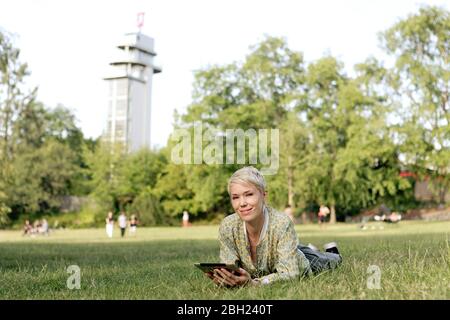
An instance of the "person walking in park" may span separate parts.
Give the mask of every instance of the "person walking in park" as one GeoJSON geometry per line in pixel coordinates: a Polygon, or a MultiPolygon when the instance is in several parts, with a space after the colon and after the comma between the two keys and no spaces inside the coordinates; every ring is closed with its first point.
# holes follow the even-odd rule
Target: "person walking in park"
{"type": "Polygon", "coordinates": [[[300,244],[293,223],[286,214],[278,212],[266,204],[267,194],[265,180],[259,171],[253,167],[245,167],[236,171],[228,181],[228,191],[235,213],[228,216],[222,221],[219,229],[220,259],[222,263],[240,265],[238,271],[231,272],[223,268],[205,274],[217,284],[229,287],[235,287],[247,285],[263,285],[282,280],[295,279],[335,268],[341,263],[342,259],[335,242],[327,244],[324,252],[300,244]]]}
{"type": "Polygon", "coordinates": [[[106,232],[108,237],[111,238],[112,238],[113,234],[114,224],[113,213],[110,211],[109,211],[105,220],[106,224],[106,232]]]}
{"type": "Polygon", "coordinates": [[[133,215],[135,214],[131,215],[130,222],[130,235],[135,235],[136,233],[138,221],[135,215],[133,215]]]}
{"type": "Polygon", "coordinates": [[[121,213],[118,219],[118,224],[121,232],[121,236],[122,238],[124,237],[128,222],[128,220],[126,216],[124,211],[121,211],[121,213]]]}
{"type": "Polygon", "coordinates": [[[318,222],[321,228],[322,228],[325,222],[327,216],[330,212],[329,208],[326,206],[322,204],[319,209],[318,216],[318,222]]]}
{"type": "Polygon", "coordinates": [[[184,227],[188,227],[189,225],[189,215],[188,211],[184,210],[186,211],[183,211],[182,222],[182,226],[184,227]]]}

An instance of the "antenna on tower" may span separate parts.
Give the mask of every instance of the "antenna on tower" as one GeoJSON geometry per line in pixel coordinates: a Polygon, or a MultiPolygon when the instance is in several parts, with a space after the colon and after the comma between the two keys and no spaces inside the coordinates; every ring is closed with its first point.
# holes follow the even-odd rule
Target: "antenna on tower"
{"type": "Polygon", "coordinates": [[[144,17],[145,13],[143,12],[139,12],[137,15],[137,25],[139,29],[139,33],[141,33],[141,30],[144,24],[144,17]]]}

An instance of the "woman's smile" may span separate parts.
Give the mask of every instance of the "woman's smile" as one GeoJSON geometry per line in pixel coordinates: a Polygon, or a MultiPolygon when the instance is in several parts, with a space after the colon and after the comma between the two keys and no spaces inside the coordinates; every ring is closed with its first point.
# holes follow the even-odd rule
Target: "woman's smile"
{"type": "Polygon", "coordinates": [[[251,211],[255,208],[248,208],[246,209],[239,209],[239,212],[244,215],[246,215],[250,213],[251,213],[251,211]]]}

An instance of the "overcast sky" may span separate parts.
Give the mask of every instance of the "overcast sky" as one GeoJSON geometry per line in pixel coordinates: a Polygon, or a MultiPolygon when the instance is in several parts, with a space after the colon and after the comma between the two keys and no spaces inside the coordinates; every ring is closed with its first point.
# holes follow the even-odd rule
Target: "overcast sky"
{"type": "Polygon", "coordinates": [[[191,101],[193,71],[214,64],[225,64],[243,59],[249,52],[249,46],[258,43],[265,35],[285,37],[291,49],[302,51],[308,63],[330,53],[343,61],[348,70],[371,55],[381,57],[381,51],[378,47],[377,33],[386,29],[399,20],[414,12],[423,4],[439,5],[449,10],[450,0],[275,0],[38,0],[0,0],[0,28],[14,34],[15,45],[21,49],[21,61],[27,62],[32,73],[26,82],[30,87],[39,86],[38,98],[48,106],[53,107],[60,103],[73,110],[85,135],[89,137],[98,137],[104,129],[106,122],[106,86],[102,79],[118,39],[125,33],[137,31],[136,20],[138,12],[145,12],[145,20],[142,32],[154,38],[157,64],[163,68],[163,72],[154,76],[152,104],[152,145],[164,146],[172,129],[174,109],[184,112],[191,101]]]}

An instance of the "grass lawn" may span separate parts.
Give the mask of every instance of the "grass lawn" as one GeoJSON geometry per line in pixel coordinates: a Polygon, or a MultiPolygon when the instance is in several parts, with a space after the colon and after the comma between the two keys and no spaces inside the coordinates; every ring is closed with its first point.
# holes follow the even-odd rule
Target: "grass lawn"
{"type": "Polygon", "coordinates": [[[316,225],[297,225],[296,229],[301,241],[306,244],[310,242],[320,248],[324,243],[334,240],[338,242],[344,261],[340,268],[307,279],[277,283],[261,288],[254,287],[234,289],[218,288],[192,265],[196,262],[218,260],[217,226],[195,226],[188,228],[140,228],[134,238],[128,237],[121,239],[116,228],[113,239],[107,239],[104,229],[68,230],[57,230],[47,237],[22,237],[19,231],[0,231],[0,299],[450,299],[450,221],[429,222],[403,221],[396,225],[370,223],[368,230],[360,230],[356,224],[339,224],[321,229],[316,225]],[[66,284],[69,275],[66,268],[71,265],[79,265],[81,272],[81,289],[69,290],[66,284]],[[380,289],[368,289],[368,277],[374,276],[368,268],[373,264],[381,270],[380,289]]]}

